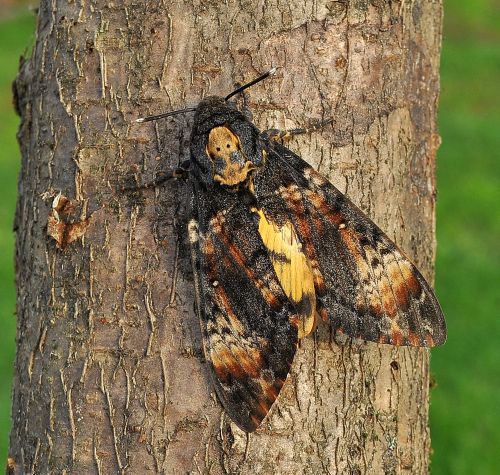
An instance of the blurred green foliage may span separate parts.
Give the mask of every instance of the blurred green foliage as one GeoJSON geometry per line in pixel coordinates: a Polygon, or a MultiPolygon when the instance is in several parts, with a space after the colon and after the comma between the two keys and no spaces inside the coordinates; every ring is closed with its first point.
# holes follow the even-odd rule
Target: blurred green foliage
{"type": "Polygon", "coordinates": [[[500,334],[500,53],[500,7],[487,0],[447,2],[445,8],[445,25],[441,67],[441,90],[439,126],[443,142],[438,154],[437,169],[438,184],[436,289],[448,321],[449,335],[447,345],[432,352],[431,367],[439,385],[432,391],[430,415],[433,454],[430,473],[441,475],[489,474],[500,473],[500,346],[497,341],[500,334]]]}
{"type": "MultiPolygon", "coordinates": [[[[500,460],[500,380],[498,368],[500,349],[497,339],[500,334],[500,294],[498,287],[500,280],[500,106],[499,102],[500,66],[500,8],[495,7],[493,0],[459,0],[445,4],[445,28],[441,70],[442,80],[439,122],[443,143],[438,153],[438,190],[437,223],[438,253],[436,269],[436,288],[449,323],[449,339],[445,346],[432,352],[432,370],[439,385],[432,391],[431,408],[431,427],[434,453],[430,472],[435,475],[488,475],[499,472],[500,460]]],[[[19,56],[33,45],[34,14],[23,8],[0,19],[0,105],[3,115],[0,125],[0,259],[0,316],[2,324],[2,342],[0,346],[0,376],[3,383],[0,387],[0,461],[6,460],[10,422],[10,393],[15,344],[15,298],[13,278],[13,242],[12,225],[15,206],[17,177],[20,162],[18,146],[15,137],[18,121],[12,108],[11,84],[18,68],[19,56]]]]}
{"type": "Polygon", "coordinates": [[[13,253],[14,243],[13,226],[17,189],[17,182],[20,163],[20,153],[16,138],[19,120],[14,111],[12,103],[12,83],[18,69],[20,54],[29,55],[34,41],[35,14],[24,9],[16,14],[10,11],[9,15],[0,19],[0,87],[0,108],[2,115],[0,122],[0,268],[0,322],[1,326],[0,347],[0,414],[0,470],[2,470],[7,457],[8,441],[10,426],[11,390],[12,370],[15,353],[15,344],[16,322],[14,314],[15,308],[15,293],[13,269],[13,253]]]}

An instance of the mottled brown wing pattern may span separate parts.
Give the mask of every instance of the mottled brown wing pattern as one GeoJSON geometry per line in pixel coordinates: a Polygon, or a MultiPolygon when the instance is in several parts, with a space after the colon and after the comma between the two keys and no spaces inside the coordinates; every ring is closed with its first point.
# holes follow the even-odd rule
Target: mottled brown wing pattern
{"type": "Polygon", "coordinates": [[[197,188],[194,195],[196,203],[193,210],[195,214],[189,225],[189,231],[197,291],[197,305],[201,320],[205,356],[212,369],[216,391],[228,414],[244,431],[251,432],[261,423],[278,395],[286,379],[295,353],[297,341],[297,329],[293,322],[295,309],[284,293],[276,278],[268,253],[259,236],[256,224],[248,210],[238,202],[238,197],[213,191],[209,195],[197,188]]]}
{"type": "Polygon", "coordinates": [[[314,275],[318,311],[322,314],[327,313],[334,329],[350,336],[376,342],[396,345],[423,346],[429,347],[444,343],[446,336],[444,317],[432,290],[417,269],[386,235],[337,189],[299,157],[279,144],[273,144],[266,170],[256,178],[255,189],[258,202],[266,216],[275,221],[291,219],[302,243],[314,275]]]}

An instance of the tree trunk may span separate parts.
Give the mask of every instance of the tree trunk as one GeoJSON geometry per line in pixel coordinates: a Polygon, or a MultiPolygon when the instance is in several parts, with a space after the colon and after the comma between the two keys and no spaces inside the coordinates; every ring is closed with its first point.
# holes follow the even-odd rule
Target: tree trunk
{"type": "Polygon", "coordinates": [[[188,158],[190,118],[174,118],[148,125],[134,124],[136,117],[195,105],[204,94],[226,95],[237,82],[248,80],[272,66],[280,68],[274,77],[248,90],[256,126],[281,128],[307,125],[311,119],[335,118],[334,127],[293,141],[287,145],[315,166],[398,242],[430,279],[434,254],[434,161],[439,138],[435,127],[441,29],[441,2],[355,1],[222,2],[216,1],[162,2],[41,0],[34,55],[22,65],[15,89],[17,106],[22,118],[19,138],[23,159],[16,223],[17,243],[18,326],[16,372],[14,381],[10,465],[12,473],[159,473],[326,474],[397,473],[420,474],[428,472],[430,442],[428,427],[428,350],[390,347],[356,341],[338,342],[322,331],[303,341],[296,355],[291,374],[268,418],[249,438],[222,414],[203,361],[183,219],[186,192],[181,182],[134,194],[118,193],[115,185],[135,172],[145,183],[160,171],[188,158]]]}

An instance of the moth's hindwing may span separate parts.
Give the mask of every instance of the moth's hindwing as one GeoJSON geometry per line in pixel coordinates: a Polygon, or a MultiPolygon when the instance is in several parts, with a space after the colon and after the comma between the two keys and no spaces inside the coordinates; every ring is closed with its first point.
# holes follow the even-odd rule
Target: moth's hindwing
{"type": "Polygon", "coordinates": [[[297,345],[297,313],[294,306],[284,293],[277,278],[268,252],[259,235],[256,222],[238,196],[215,190],[209,192],[199,189],[195,184],[194,199],[194,216],[190,224],[190,235],[197,290],[197,306],[202,326],[205,356],[212,370],[216,391],[228,414],[239,427],[248,432],[254,431],[269,411],[288,375],[297,345]]]}
{"type": "Polygon", "coordinates": [[[272,143],[267,167],[255,178],[255,195],[261,211],[268,221],[292,223],[313,277],[316,296],[316,311],[323,316],[327,314],[334,329],[349,336],[382,343],[401,345],[430,347],[443,343],[447,337],[444,317],[432,290],[418,270],[387,236],[348,199],[297,155],[279,144],[272,143]]]}

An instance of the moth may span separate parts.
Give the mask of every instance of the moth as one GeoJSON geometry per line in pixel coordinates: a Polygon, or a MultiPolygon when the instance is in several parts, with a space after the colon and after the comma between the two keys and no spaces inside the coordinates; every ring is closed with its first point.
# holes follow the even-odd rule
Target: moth
{"type": "MultiPolygon", "coordinates": [[[[192,191],[192,214],[188,227],[195,281],[197,311],[201,322],[205,358],[212,374],[215,390],[227,414],[243,431],[252,432],[260,425],[278,396],[289,373],[299,340],[313,332],[321,319],[329,323],[333,331],[372,342],[402,346],[431,347],[445,343],[446,327],[444,317],[433,291],[417,269],[389,238],[343,194],[302,159],[277,140],[289,134],[274,130],[261,132],[251,121],[244,107],[240,110],[230,98],[274,73],[274,69],[224,97],[206,97],[195,107],[139,119],[144,122],[181,113],[195,112],[190,142],[190,160],[179,168],[165,172],[155,184],[173,177],[186,179],[192,191]]],[[[307,129],[295,129],[292,133],[305,133],[307,129]]]]}

